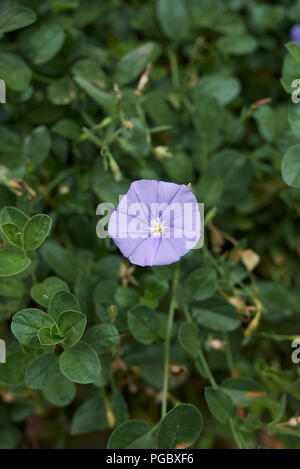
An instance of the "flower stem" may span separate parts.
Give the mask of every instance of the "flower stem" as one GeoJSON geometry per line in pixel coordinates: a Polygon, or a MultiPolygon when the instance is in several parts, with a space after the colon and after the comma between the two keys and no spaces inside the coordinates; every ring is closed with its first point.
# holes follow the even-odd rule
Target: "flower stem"
{"type": "Polygon", "coordinates": [[[168,385],[169,378],[170,358],[170,349],[171,335],[173,323],[174,314],[176,302],[176,293],[178,285],[179,279],[179,268],[177,265],[174,275],[173,280],[171,301],[170,303],[168,320],[167,327],[165,343],[165,348],[164,371],[163,389],[162,410],[162,419],[166,415],[167,407],[168,385]]]}
{"type": "Polygon", "coordinates": [[[172,50],[170,50],[169,53],[169,57],[171,69],[173,85],[174,89],[179,89],[180,87],[180,78],[179,74],[178,63],[177,59],[176,52],[172,50]]]}
{"type": "MultiPolygon", "coordinates": [[[[214,389],[218,389],[218,386],[215,380],[207,362],[205,357],[201,348],[198,351],[198,356],[200,360],[207,377],[211,385],[214,389]]],[[[239,435],[236,429],[235,424],[233,418],[229,418],[229,422],[233,437],[237,446],[239,449],[243,449],[243,445],[239,435]]]]}
{"type": "Polygon", "coordinates": [[[231,417],[229,420],[231,430],[235,441],[238,447],[238,449],[243,449],[243,445],[241,441],[240,437],[237,431],[236,430],[235,426],[234,421],[231,417]]]}
{"type": "Polygon", "coordinates": [[[225,343],[226,341],[225,347],[225,351],[228,367],[232,376],[234,376],[234,364],[231,349],[230,345],[228,332],[224,332],[223,335],[225,343]]]}
{"type": "Polygon", "coordinates": [[[199,348],[198,352],[198,356],[200,360],[206,375],[211,385],[215,390],[216,388],[217,390],[218,386],[212,374],[208,364],[201,348],[199,348]]]}

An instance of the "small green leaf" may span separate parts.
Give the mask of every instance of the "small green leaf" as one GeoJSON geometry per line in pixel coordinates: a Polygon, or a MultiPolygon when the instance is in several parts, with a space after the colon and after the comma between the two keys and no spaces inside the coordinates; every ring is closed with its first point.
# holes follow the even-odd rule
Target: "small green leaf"
{"type": "Polygon", "coordinates": [[[103,429],[107,426],[106,411],[105,405],[103,399],[97,397],[93,397],[84,402],[77,410],[74,415],[71,427],[71,434],[76,435],[85,434],[94,431],[103,429]]]}
{"type": "Polygon", "coordinates": [[[285,47],[294,59],[296,63],[300,66],[300,47],[294,42],[288,42],[285,47]]]}
{"type": "Polygon", "coordinates": [[[13,207],[7,206],[9,207],[5,207],[1,210],[0,217],[0,224],[2,225],[6,223],[11,223],[16,224],[22,230],[24,226],[29,219],[29,218],[24,212],[20,210],[15,207],[13,207]]]}
{"type": "Polygon", "coordinates": [[[154,310],[146,305],[137,305],[128,312],[128,325],[131,332],[135,339],[139,342],[145,344],[151,344],[157,337],[157,331],[159,328],[159,321],[154,310]]]}
{"type": "Polygon", "coordinates": [[[71,346],[75,345],[81,338],[84,332],[86,326],[87,320],[85,315],[77,311],[73,311],[69,310],[70,311],[65,311],[60,314],[57,319],[57,324],[60,335],[65,336],[64,344],[71,346]]]}
{"type": "Polygon", "coordinates": [[[109,449],[145,449],[149,448],[151,449],[155,448],[155,444],[148,425],[144,421],[134,419],[123,423],[117,428],[113,431],[109,439],[107,447],[109,449]]]}
{"type": "Polygon", "coordinates": [[[21,248],[22,246],[22,231],[16,224],[10,223],[6,223],[2,225],[2,230],[6,238],[10,243],[16,247],[21,248]]]}
{"type": "Polygon", "coordinates": [[[209,74],[211,75],[206,75],[201,78],[200,79],[194,89],[195,96],[197,97],[196,100],[199,100],[201,96],[207,95],[211,96],[217,100],[221,105],[225,105],[234,100],[239,94],[241,86],[239,80],[234,77],[218,74],[209,74]]]}
{"type": "Polygon", "coordinates": [[[23,252],[14,248],[6,247],[8,248],[0,248],[0,277],[9,277],[17,274],[25,270],[31,263],[31,259],[25,256],[24,256],[23,252]]]}
{"type": "Polygon", "coordinates": [[[235,55],[241,55],[250,54],[256,50],[258,46],[257,40],[253,36],[246,34],[233,34],[225,36],[218,39],[217,46],[219,50],[226,54],[235,55]]]}
{"type": "Polygon", "coordinates": [[[44,260],[58,276],[69,282],[74,282],[77,276],[79,270],[79,266],[76,257],[71,253],[56,242],[52,240],[44,243],[41,249],[41,253],[44,260]]]}
{"type": "Polygon", "coordinates": [[[80,342],[73,347],[65,350],[60,356],[59,363],[60,361],[60,368],[63,374],[71,381],[82,384],[87,384],[93,382],[99,376],[101,368],[100,367],[100,363],[96,352],[88,345],[82,342],[80,342]]]}
{"type": "Polygon", "coordinates": [[[157,5],[157,14],[160,25],[165,35],[169,38],[175,41],[179,41],[183,39],[188,35],[189,31],[189,17],[187,9],[184,0],[158,0],[157,5]]]}
{"type": "Polygon", "coordinates": [[[14,298],[18,298],[22,296],[25,292],[25,286],[22,280],[18,278],[12,277],[1,277],[0,280],[0,295],[2,296],[14,298]]]}
{"type": "Polygon", "coordinates": [[[154,62],[159,56],[161,51],[161,47],[157,43],[151,42],[147,42],[136,48],[130,51],[130,52],[123,56],[117,66],[116,73],[117,82],[123,85],[131,82],[137,78],[145,69],[148,64],[154,62]]]}
{"type": "Polygon", "coordinates": [[[89,328],[85,334],[84,338],[85,342],[89,344],[99,354],[107,352],[119,343],[119,334],[116,328],[109,324],[98,324],[89,328]]]}
{"type": "Polygon", "coordinates": [[[46,346],[51,345],[55,345],[64,341],[66,337],[62,337],[58,335],[51,335],[51,328],[47,328],[45,327],[38,330],[38,337],[41,345],[46,346]]]}
{"type": "Polygon", "coordinates": [[[200,344],[199,335],[199,329],[195,323],[189,322],[185,322],[181,324],[179,330],[178,337],[180,344],[184,350],[194,356],[196,356],[199,349],[200,344]]]}
{"type": "Polygon", "coordinates": [[[241,324],[241,319],[234,307],[224,300],[219,298],[213,298],[203,302],[196,307],[192,311],[194,316],[197,323],[203,326],[214,330],[229,331],[236,329],[241,324]]]}
{"type": "Polygon", "coordinates": [[[39,309],[29,308],[30,309],[25,309],[15,314],[12,319],[11,328],[12,332],[19,342],[30,347],[40,346],[38,335],[39,330],[44,327],[51,327],[54,321],[49,315],[39,309]]]}
{"type": "Polygon", "coordinates": [[[27,370],[26,375],[26,385],[33,389],[42,389],[52,383],[59,372],[58,359],[57,355],[53,353],[47,353],[40,356],[30,364],[27,370]]]}
{"type": "Polygon", "coordinates": [[[29,219],[26,223],[23,230],[23,238],[24,246],[27,251],[32,251],[38,249],[45,240],[49,233],[51,228],[52,222],[51,218],[47,215],[42,214],[38,214],[29,219]]]}
{"type": "Polygon", "coordinates": [[[234,410],[234,406],[232,401],[228,394],[224,392],[221,388],[215,389],[211,387],[207,387],[205,390],[205,398],[208,406],[211,412],[220,423],[226,423],[233,415],[234,410]]]}
{"type": "Polygon", "coordinates": [[[66,282],[65,282],[59,278],[55,277],[48,277],[41,283],[36,283],[31,289],[31,295],[34,300],[42,306],[47,307],[57,292],[64,291],[69,292],[69,288],[66,282]]]}
{"type": "Polygon", "coordinates": [[[8,52],[0,52],[0,61],[1,79],[3,79],[7,85],[7,86],[16,91],[22,91],[26,90],[29,86],[31,80],[32,74],[31,70],[23,60],[16,55],[8,52]]]}
{"type": "Polygon", "coordinates": [[[75,397],[76,393],[76,385],[63,376],[60,372],[54,379],[52,383],[43,388],[43,393],[45,397],[49,402],[55,406],[60,407],[64,407],[71,403],[75,397]]]}
{"type": "Polygon", "coordinates": [[[265,393],[265,389],[263,385],[252,379],[243,377],[237,378],[228,378],[223,381],[221,386],[225,393],[230,396],[231,400],[233,401],[234,405],[241,407],[250,407],[254,403],[257,398],[262,397],[265,393]]]}
{"type": "Polygon", "coordinates": [[[102,90],[94,85],[84,78],[83,78],[79,76],[75,76],[75,78],[74,78],[76,82],[92,99],[103,107],[103,109],[110,112],[115,103],[115,99],[112,94],[109,93],[102,90]]]}
{"type": "Polygon", "coordinates": [[[70,119],[61,119],[53,126],[52,130],[56,133],[71,140],[75,140],[79,137],[81,132],[80,129],[79,125],[77,123],[70,119]]]}
{"type": "Polygon", "coordinates": [[[6,8],[4,4],[0,11],[0,34],[23,28],[31,24],[36,21],[36,15],[33,10],[25,7],[19,6],[15,6],[7,7],[6,8]]]}
{"type": "Polygon", "coordinates": [[[22,434],[18,428],[12,425],[8,424],[9,425],[3,425],[5,426],[0,429],[0,449],[15,449],[18,445],[20,442],[22,438],[22,434]]]}
{"type": "Polygon", "coordinates": [[[49,302],[48,312],[51,317],[56,321],[58,317],[62,312],[70,310],[81,312],[80,306],[78,300],[74,295],[67,291],[61,290],[53,295],[49,302]]]}
{"type": "Polygon", "coordinates": [[[282,164],[281,169],[282,177],[288,186],[299,188],[300,186],[300,145],[292,145],[286,152],[282,160],[282,164]]]}
{"type": "Polygon", "coordinates": [[[217,277],[216,273],[214,269],[209,267],[204,267],[195,270],[190,274],[184,284],[184,287],[186,291],[188,299],[192,299],[191,298],[197,301],[202,301],[207,299],[214,295],[216,291],[218,284],[217,277]]]}
{"type": "Polygon", "coordinates": [[[24,152],[29,162],[35,166],[42,164],[47,158],[50,150],[51,144],[51,138],[49,130],[44,126],[39,126],[33,130],[25,142],[24,148],[24,152]]]}
{"type": "Polygon", "coordinates": [[[19,385],[24,384],[25,380],[25,374],[28,366],[32,359],[32,356],[20,352],[16,352],[9,355],[7,359],[6,363],[0,364],[0,382],[9,385],[19,385]]]}
{"type": "Polygon", "coordinates": [[[57,25],[49,25],[45,24],[39,28],[36,32],[31,35],[30,40],[30,56],[34,63],[39,65],[47,62],[51,60],[57,53],[61,48],[63,44],[65,38],[65,34],[63,30],[57,25]]]}
{"type": "Polygon", "coordinates": [[[203,421],[202,416],[198,409],[194,406],[190,404],[180,404],[170,410],[164,418],[160,426],[158,436],[158,449],[166,449],[187,448],[195,443],[201,433],[203,421]]]}

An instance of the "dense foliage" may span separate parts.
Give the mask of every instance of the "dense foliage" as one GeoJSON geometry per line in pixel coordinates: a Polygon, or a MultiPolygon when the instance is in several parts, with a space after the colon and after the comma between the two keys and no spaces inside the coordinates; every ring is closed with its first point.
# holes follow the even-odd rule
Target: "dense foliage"
{"type": "Polygon", "coordinates": [[[0,364],[0,448],[106,448],[164,448],[299,447],[300,366],[292,362],[292,342],[300,333],[299,220],[300,184],[300,104],[291,103],[292,81],[300,77],[300,48],[289,40],[289,29],[300,20],[300,2],[284,0],[278,2],[251,0],[23,0],[0,0],[0,78],[6,83],[6,104],[0,104],[0,219],[1,231],[0,264],[0,338],[6,342],[6,363],[0,364]],[[190,252],[176,265],[149,268],[132,267],[109,238],[102,240],[96,237],[97,207],[100,202],[117,202],[120,194],[124,194],[133,180],[152,179],[188,184],[205,208],[205,247],[190,252]],[[163,366],[168,319],[174,312],[170,348],[170,367],[163,366]],[[168,396],[161,391],[169,379],[168,396]]]}

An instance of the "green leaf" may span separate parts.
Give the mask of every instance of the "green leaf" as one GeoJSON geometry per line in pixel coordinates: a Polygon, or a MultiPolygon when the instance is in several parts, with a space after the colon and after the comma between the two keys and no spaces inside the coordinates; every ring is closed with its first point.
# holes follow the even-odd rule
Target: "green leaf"
{"type": "Polygon", "coordinates": [[[30,309],[25,309],[15,314],[12,319],[11,328],[12,332],[19,342],[30,347],[35,347],[40,346],[38,335],[39,330],[44,327],[51,327],[54,322],[52,318],[47,314],[39,309],[29,308],[30,309]]]}
{"type": "Polygon", "coordinates": [[[115,97],[111,94],[102,90],[91,83],[87,80],[79,76],[75,76],[74,79],[77,84],[96,102],[101,105],[105,111],[111,112],[115,104],[115,97]]]}
{"type": "Polygon", "coordinates": [[[218,116],[223,111],[219,103],[214,97],[210,96],[201,96],[197,96],[195,104],[194,115],[194,122],[197,130],[201,135],[210,136],[214,136],[218,133],[220,126],[220,121],[218,120],[218,116]]]}
{"type": "Polygon", "coordinates": [[[0,52],[0,63],[1,79],[3,79],[7,85],[7,86],[16,91],[22,91],[26,90],[29,86],[31,80],[32,74],[30,69],[23,60],[16,55],[8,52],[0,52]]]}
{"type": "Polygon", "coordinates": [[[194,356],[196,356],[199,349],[200,344],[199,335],[199,329],[195,323],[189,322],[185,322],[180,325],[178,337],[180,344],[184,350],[194,356]]]}
{"type": "Polygon", "coordinates": [[[25,380],[25,374],[28,366],[32,359],[32,356],[20,352],[16,352],[10,354],[7,358],[7,362],[3,364],[0,364],[0,382],[9,385],[19,385],[24,384],[25,380]]]}
{"type": "Polygon", "coordinates": [[[284,416],[285,411],[287,403],[287,399],[285,394],[283,394],[278,405],[275,416],[272,421],[269,425],[275,425],[279,424],[284,416]]]}
{"type": "Polygon", "coordinates": [[[277,322],[283,320],[292,316],[293,310],[289,301],[288,300],[288,291],[283,288],[279,288],[279,286],[274,283],[270,281],[265,281],[261,280],[256,283],[256,287],[258,292],[258,296],[263,306],[262,313],[265,321],[270,322],[277,322]]]}
{"type": "MultiPolygon", "coordinates": [[[[41,283],[37,283],[32,287],[30,292],[33,299],[42,306],[47,307],[53,298],[58,292],[63,291],[69,292],[69,288],[66,282],[65,282],[59,278],[55,277],[48,277],[41,283]]],[[[74,309],[68,307],[65,309],[74,309]]]]}
{"type": "Polygon", "coordinates": [[[129,416],[129,413],[127,404],[125,400],[120,391],[115,391],[112,396],[110,400],[111,409],[113,414],[115,418],[116,425],[118,425],[128,420],[129,416]]]}
{"type": "Polygon", "coordinates": [[[80,137],[81,131],[79,126],[77,123],[70,119],[60,119],[52,128],[53,132],[57,133],[58,134],[71,140],[75,140],[80,137]]]}
{"type": "Polygon", "coordinates": [[[191,159],[184,153],[175,151],[176,152],[172,152],[172,157],[170,157],[163,159],[163,164],[166,171],[169,176],[170,176],[171,180],[178,184],[182,184],[183,183],[188,184],[193,178],[193,167],[191,159]]]}
{"type": "Polygon", "coordinates": [[[288,186],[299,188],[300,186],[300,145],[292,145],[286,152],[282,160],[282,164],[281,169],[282,177],[288,186]]]}
{"type": "Polygon", "coordinates": [[[293,132],[297,138],[300,138],[300,103],[296,104],[297,103],[291,103],[288,107],[288,120],[293,132]]]}
{"type": "Polygon", "coordinates": [[[183,39],[188,35],[189,31],[189,17],[187,9],[184,0],[158,0],[157,5],[157,14],[160,25],[165,35],[169,38],[175,41],[179,41],[183,39]]]}
{"type": "Polygon", "coordinates": [[[7,206],[9,207],[5,207],[1,210],[0,217],[0,224],[2,225],[6,223],[11,223],[16,224],[22,230],[24,226],[29,219],[29,218],[24,212],[20,210],[15,207],[11,207],[7,206]]]}
{"type": "Polygon", "coordinates": [[[219,175],[221,177],[223,184],[223,190],[222,197],[220,197],[220,205],[227,208],[236,205],[236,200],[246,194],[252,179],[253,174],[252,165],[242,152],[228,148],[217,153],[210,157],[207,169],[207,174],[215,176],[219,175]]]}
{"type": "Polygon", "coordinates": [[[24,256],[23,252],[14,248],[7,247],[3,248],[0,248],[0,277],[9,277],[17,274],[24,271],[31,263],[31,259],[25,256],[24,256]]]}
{"type": "Polygon", "coordinates": [[[0,280],[0,295],[2,296],[14,298],[16,297],[18,298],[22,296],[25,292],[25,286],[21,279],[13,277],[1,277],[0,280]]]}
{"type": "Polygon", "coordinates": [[[157,331],[159,327],[159,321],[154,310],[146,305],[137,305],[128,312],[128,326],[132,334],[137,341],[143,344],[151,344],[157,337],[157,331]]]}
{"type": "Polygon", "coordinates": [[[76,97],[76,88],[74,84],[71,80],[67,79],[65,81],[53,84],[49,86],[48,91],[48,97],[51,102],[56,105],[61,106],[65,106],[70,104],[76,97]]]}
{"type": "Polygon", "coordinates": [[[228,394],[224,392],[221,388],[215,389],[211,387],[207,387],[205,390],[205,398],[208,406],[211,412],[220,423],[225,423],[233,416],[234,410],[234,406],[232,401],[228,394]]]}
{"type": "Polygon", "coordinates": [[[24,151],[28,161],[35,166],[37,166],[45,162],[47,158],[50,151],[51,145],[51,136],[49,130],[44,126],[39,126],[32,131],[30,135],[25,142],[24,151]]]}
{"type": "Polygon", "coordinates": [[[23,28],[31,24],[36,21],[36,15],[33,10],[25,7],[19,6],[5,7],[7,6],[3,5],[0,10],[0,34],[23,28]]]}
{"type": "Polygon", "coordinates": [[[5,425],[4,428],[0,428],[0,449],[15,449],[18,445],[20,442],[22,438],[22,434],[18,428],[12,425],[5,425]]]}
{"type": "Polygon", "coordinates": [[[241,323],[241,319],[233,306],[226,301],[222,299],[217,298],[213,298],[203,302],[198,306],[193,309],[193,314],[198,324],[199,324],[210,329],[224,331],[230,331],[236,329],[241,323]]]}
{"type": "Polygon", "coordinates": [[[116,81],[122,85],[127,84],[131,82],[137,78],[145,69],[148,64],[153,62],[157,59],[161,52],[161,47],[156,43],[152,42],[148,42],[132,50],[124,56],[122,58],[118,64],[116,70],[116,81]]]}
{"type": "Polygon", "coordinates": [[[70,346],[75,345],[81,338],[84,332],[86,326],[87,320],[85,315],[77,311],[73,311],[69,310],[70,311],[65,311],[60,314],[57,319],[57,324],[60,335],[65,336],[64,344],[70,346]]]}
{"type": "Polygon", "coordinates": [[[288,42],[285,47],[294,59],[296,63],[300,66],[300,47],[294,42],[288,42]]]}
{"type": "Polygon", "coordinates": [[[54,271],[58,275],[68,282],[75,282],[77,274],[79,270],[79,266],[77,261],[75,257],[67,250],[54,241],[50,240],[45,242],[42,247],[41,252],[43,258],[46,262],[54,271]]]}
{"type": "Polygon", "coordinates": [[[55,345],[64,341],[66,337],[62,336],[62,337],[58,335],[51,335],[51,329],[53,328],[47,328],[45,327],[38,330],[38,337],[41,345],[46,346],[55,345]]]}
{"type": "Polygon", "coordinates": [[[64,407],[68,405],[72,402],[75,397],[76,393],[76,385],[67,379],[60,373],[54,378],[52,383],[47,386],[43,388],[43,393],[45,397],[49,402],[55,406],[60,407],[64,407]]]}
{"type": "Polygon", "coordinates": [[[42,214],[38,214],[29,219],[26,223],[23,230],[23,238],[24,246],[27,251],[32,251],[38,249],[45,240],[49,233],[51,228],[52,222],[51,218],[47,215],[42,214]]]}
{"type": "Polygon", "coordinates": [[[256,39],[252,36],[247,34],[234,34],[222,37],[217,41],[217,46],[219,50],[226,54],[235,55],[241,55],[250,54],[256,50],[258,46],[256,39]]]}
{"type": "Polygon", "coordinates": [[[65,38],[65,34],[63,30],[57,25],[47,25],[45,24],[39,28],[36,32],[31,35],[29,44],[30,54],[32,60],[34,64],[38,65],[43,64],[51,60],[58,52],[61,48],[63,44],[65,38]]]}
{"type": "Polygon", "coordinates": [[[91,327],[86,332],[84,337],[84,341],[90,345],[99,355],[108,351],[118,344],[120,339],[119,334],[116,328],[109,324],[99,324],[91,327]]]}
{"type": "Polygon", "coordinates": [[[100,367],[100,363],[96,352],[88,345],[82,342],[80,342],[73,347],[65,350],[60,356],[59,363],[60,361],[60,368],[63,374],[71,381],[82,384],[87,384],[92,382],[99,376],[101,368],[100,367]]]}
{"type": "Polygon", "coordinates": [[[249,378],[240,377],[238,378],[228,378],[223,381],[221,386],[225,393],[229,395],[235,406],[242,407],[250,407],[257,399],[265,394],[265,389],[263,385],[254,380],[249,378]]]}
{"type": "Polygon", "coordinates": [[[150,429],[146,423],[140,420],[134,420],[130,420],[122,424],[112,432],[108,442],[107,449],[145,449],[149,448],[151,449],[155,448],[155,444],[152,436],[150,432],[150,429]]]}
{"type": "Polygon", "coordinates": [[[202,301],[207,299],[214,295],[217,289],[218,285],[217,275],[215,270],[210,267],[204,267],[195,270],[190,274],[184,284],[184,286],[188,299],[193,299],[197,301],[202,301]]]}
{"type": "Polygon", "coordinates": [[[200,79],[194,89],[194,91],[197,101],[201,95],[202,96],[209,95],[216,99],[221,105],[225,105],[229,103],[235,99],[239,94],[241,86],[239,80],[236,78],[224,75],[216,74],[209,74],[211,75],[206,75],[201,78],[200,79]]]}
{"type": "Polygon", "coordinates": [[[56,321],[58,317],[62,312],[70,310],[81,312],[80,306],[78,300],[74,295],[67,291],[61,290],[53,295],[49,302],[48,312],[51,317],[56,321]]]}
{"type": "Polygon", "coordinates": [[[126,287],[126,288],[119,286],[116,290],[115,295],[115,299],[116,303],[120,308],[125,309],[125,310],[130,308],[137,304],[139,301],[139,292],[135,289],[130,287],[126,287]]]}
{"type": "Polygon", "coordinates": [[[10,223],[4,223],[1,228],[6,238],[9,242],[10,243],[16,247],[21,248],[22,246],[22,231],[16,224],[10,223]]]}
{"type": "Polygon", "coordinates": [[[26,385],[33,389],[42,389],[51,384],[59,372],[58,359],[57,355],[53,353],[47,353],[42,355],[32,362],[29,366],[26,373],[26,385]]]}
{"type": "Polygon", "coordinates": [[[166,414],[160,426],[158,436],[158,449],[166,449],[187,448],[195,443],[201,433],[203,421],[202,415],[196,407],[190,404],[179,404],[166,414]]]}
{"type": "Polygon", "coordinates": [[[103,399],[98,397],[94,397],[89,399],[80,406],[74,414],[72,423],[71,428],[71,434],[74,435],[85,434],[94,431],[103,429],[107,426],[106,411],[103,399]]]}

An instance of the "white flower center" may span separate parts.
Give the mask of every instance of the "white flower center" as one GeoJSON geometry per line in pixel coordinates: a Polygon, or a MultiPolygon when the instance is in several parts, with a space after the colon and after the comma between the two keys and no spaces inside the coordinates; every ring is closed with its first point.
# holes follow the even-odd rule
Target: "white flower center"
{"type": "Polygon", "coordinates": [[[160,218],[152,218],[150,224],[150,232],[152,237],[161,237],[166,228],[164,224],[161,220],[160,218]]]}

